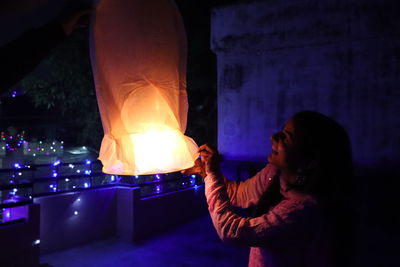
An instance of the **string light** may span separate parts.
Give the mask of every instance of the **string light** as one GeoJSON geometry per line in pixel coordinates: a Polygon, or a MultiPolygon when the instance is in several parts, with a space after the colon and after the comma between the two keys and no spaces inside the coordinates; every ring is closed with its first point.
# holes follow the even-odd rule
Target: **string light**
{"type": "Polygon", "coordinates": [[[14,169],[15,168],[19,169],[22,168],[20,164],[19,163],[15,163],[14,165],[14,169]]]}

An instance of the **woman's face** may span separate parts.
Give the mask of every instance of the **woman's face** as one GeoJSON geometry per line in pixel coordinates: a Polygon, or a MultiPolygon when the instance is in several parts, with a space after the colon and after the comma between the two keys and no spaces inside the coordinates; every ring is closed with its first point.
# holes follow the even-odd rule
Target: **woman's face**
{"type": "Polygon", "coordinates": [[[294,124],[292,120],[289,120],[284,126],[281,132],[273,134],[270,138],[272,142],[272,151],[268,158],[269,163],[273,164],[281,170],[296,171],[298,167],[300,158],[299,151],[298,140],[295,133],[294,124]]]}

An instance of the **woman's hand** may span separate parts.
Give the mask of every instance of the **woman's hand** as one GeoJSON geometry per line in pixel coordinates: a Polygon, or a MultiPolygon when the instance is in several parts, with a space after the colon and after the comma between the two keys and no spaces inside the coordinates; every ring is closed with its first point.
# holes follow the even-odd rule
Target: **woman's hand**
{"type": "Polygon", "coordinates": [[[197,174],[204,178],[206,176],[205,167],[200,158],[198,158],[197,160],[196,158],[195,164],[193,167],[186,169],[180,172],[183,173],[181,174],[188,175],[197,174]]]}
{"type": "Polygon", "coordinates": [[[212,173],[219,174],[220,172],[220,157],[218,151],[207,144],[203,144],[205,145],[200,146],[198,150],[200,154],[201,161],[203,164],[205,168],[205,173],[208,175],[212,173]]]}

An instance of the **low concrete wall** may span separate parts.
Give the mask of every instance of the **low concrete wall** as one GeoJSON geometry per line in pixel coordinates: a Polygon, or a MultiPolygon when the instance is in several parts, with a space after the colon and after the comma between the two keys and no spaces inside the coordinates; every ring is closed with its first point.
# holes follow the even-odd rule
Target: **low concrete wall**
{"type": "Polygon", "coordinates": [[[41,220],[40,224],[41,254],[67,249],[83,244],[115,236],[124,240],[130,241],[148,238],[177,226],[208,211],[204,194],[204,185],[171,193],[163,194],[152,197],[140,199],[140,188],[120,187],[102,188],[35,198],[34,202],[40,204],[40,210],[41,220]]]}
{"type": "Polygon", "coordinates": [[[116,215],[116,188],[104,188],[98,189],[67,193],[35,198],[34,202],[40,204],[40,210],[41,220],[40,225],[41,253],[45,253],[70,248],[85,243],[109,237],[115,235],[116,215]]]}
{"type": "Polygon", "coordinates": [[[165,231],[173,228],[198,216],[207,213],[207,206],[204,191],[204,186],[199,186],[196,188],[192,188],[175,192],[142,199],[135,205],[134,212],[134,229],[133,236],[134,240],[139,240],[151,237],[165,231]]]}
{"type": "Polygon", "coordinates": [[[33,204],[27,206],[28,218],[26,221],[2,226],[0,228],[0,235],[1,239],[0,246],[0,266],[12,266],[35,267],[39,266],[39,246],[35,244],[35,241],[39,239],[40,219],[39,205],[33,204]]]}

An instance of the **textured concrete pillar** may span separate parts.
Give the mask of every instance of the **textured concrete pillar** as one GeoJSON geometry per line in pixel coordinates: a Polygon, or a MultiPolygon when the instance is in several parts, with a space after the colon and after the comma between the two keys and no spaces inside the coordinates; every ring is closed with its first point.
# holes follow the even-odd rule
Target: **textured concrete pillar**
{"type": "Polygon", "coordinates": [[[311,0],[307,1],[253,1],[249,3],[234,4],[213,9],[211,25],[212,37],[211,44],[213,51],[217,54],[218,84],[218,149],[229,159],[254,160],[263,160],[271,150],[268,138],[273,132],[279,130],[286,121],[296,112],[303,110],[316,110],[334,118],[346,128],[351,138],[355,164],[363,169],[393,167],[400,156],[399,120],[400,108],[400,56],[399,49],[400,16],[395,14],[399,10],[397,1],[353,0],[348,1],[328,0],[324,1],[311,0]]]}

